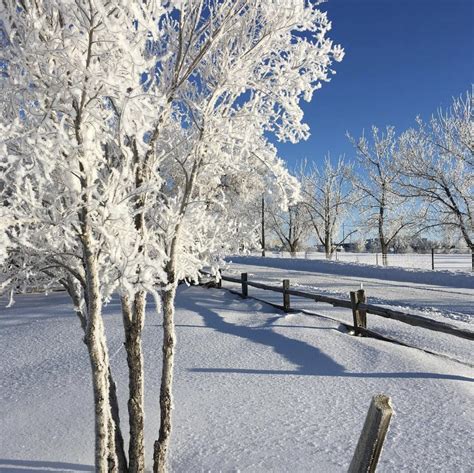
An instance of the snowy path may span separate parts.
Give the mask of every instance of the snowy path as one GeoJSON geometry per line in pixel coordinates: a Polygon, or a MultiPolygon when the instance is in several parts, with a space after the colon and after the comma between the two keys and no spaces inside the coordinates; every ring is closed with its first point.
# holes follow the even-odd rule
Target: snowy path
{"type": "MultiPolygon", "coordinates": [[[[225,291],[180,287],[177,305],[178,344],[176,376],[175,427],[171,457],[172,472],[223,471],[262,472],[346,472],[372,395],[380,392],[392,396],[396,412],[382,457],[379,472],[471,472],[474,468],[470,443],[474,424],[473,369],[438,357],[373,339],[351,337],[343,331],[337,322],[298,314],[286,315],[266,305],[250,300],[245,301],[225,291]]],[[[58,293],[48,296],[22,295],[13,308],[0,311],[0,420],[0,471],[7,473],[43,471],[92,471],[93,445],[92,401],[88,360],[78,324],[65,294],[58,293]]],[[[161,326],[158,317],[150,311],[144,334],[146,368],[147,436],[148,461],[157,428],[161,326]]],[[[114,375],[118,382],[125,427],[125,398],[126,376],[121,327],[117,304],[113,301],[106,309],[106,322],[114,375]]]]}

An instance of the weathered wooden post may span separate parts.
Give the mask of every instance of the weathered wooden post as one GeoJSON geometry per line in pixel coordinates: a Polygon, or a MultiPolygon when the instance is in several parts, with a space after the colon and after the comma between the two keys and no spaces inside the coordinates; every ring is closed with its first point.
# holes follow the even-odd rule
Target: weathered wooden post
{"type": "Polygon", "coordinates": [[[367,315],[366,311],[358,308],[359,304],[366,304],[366,297],[364,289],[359,289],[357,292],[351,291],[350,296],[352,308],[353,318],[354,332],[356,335],[360,334],[359,328],[367,328],[367,315]]]}
{"type": "Polygon", "coordinates": [[[434,248],[431,248],[431,269],[434,270],[435,268],[435,257],[434,248]]]}
{"type": "Polygon", "coordinates": [[[218,269],[218,277],[216,279],[216,287],[218,288],[222,288],[222,273],[221,269],[218,269]]]}
{"type": "Polygon", "coordinates": [[[357,302],[356,295],[355,291],[350,291],[350,296],[352,311],[353,316],[353,320],[354,334],[358,334],[358,328],[357,307],[357,302]]]}
{"type": "Polygon", "coordinates": [[[375,472],[389,426],[393,411],[390,397],[383,395],[376,395],[372,399],[364,425],[351,463],[349,467],[348,473],[371,473],[375,472]]]}
{"type": "MultiPolygon", "coordinates": [[[[367,314],[366,310],[360,309],[357,310],[358,313],[359,327],[367,328],[367,314]]],[[[367,301],[366,295],[364,289],[359,289],[356,294],[357,298],[357,304],[365,304],[367,301]]]]}
{"type": "Polygon", "coordinates": [[[283,311],[288,312],[290,308],[290,294],[286,291],[288,291],[290,286],[290,282],[289,279],[284,279],[283,282],[283,311]]]}
{"type": "Polygon", "coordinates": [[[247,285],[248,278],[248,274],[246,273],[241,273],[241,278],[242,292],[242,296],[243,298],[247,298],[248,296],[248,283],[247,285]]]}

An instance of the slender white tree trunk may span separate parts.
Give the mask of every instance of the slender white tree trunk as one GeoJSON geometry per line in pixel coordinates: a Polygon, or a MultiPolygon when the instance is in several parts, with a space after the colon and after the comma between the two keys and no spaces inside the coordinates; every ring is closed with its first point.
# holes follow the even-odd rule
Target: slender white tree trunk
{"type": "MultiPolygon", "coordinates": [[[[120,421],[119,408],[116,387],[110,367],[108,371],[109,389],[109,399],[111,411],[111,417],[108,428],[109,432],[109,438],[114,437],[115,443],[115,454],[117,458],[117,467],[119,472],[128,473],[127,459],[125,455],[123,438],[120,426],[120,421]]],[[[78,282],[70,276],[61,282],[71,297],[77,315],[80,321],[82,328],[86,334],[88,315],[82,311],[82,293],[78,282]]],[[[113,464],[114,457],[109,455],[109,471],[115,468],[113,464]]],[[[114,445],[109,443],[109,451],[113,451],[114,445]]]]}
{"type": "Polygon", "coordinates": [[[102,307],[100,293],[97,259],[91,249],[91,237],[86,233],[83,237],[84,260],[86,271],[86,297],[88,308],[88,317],[85,334],[85,341],[88,349],[92,372],[95,413],[95,461],[96,471],[102,473],[110,471],[118,471],[118,461],[115,452],[115,435],[109,398],[109,371],[110,367],[105,338],[105,333],[101,311],[102,307]]]}
{"type": "Polygon", "coordinates": [[[174,321],[176,286],[173,278],[171,278],[171,287],[162,292],[163,330],[163,351],[162,374],[160,394],[160,426],[159,437],[154,446],[154,458],[153,473],[162,473],[166,472],[166,463],[172,426],[172,417],[173,399],[172,392],[173,374],[174,356],[176,343],[176,339],[174,321]]]}
{"type": "MultiPolygon", "coordinates": [[[[167,285],[161,294],[163,318],[162,369],[162,374],[160,392],[160,423],[159,438],[154,443],[153,468],[153,473],[165,473],[167,464],[167,455],[171,436],[172,424],[173,394],[172,395],[173,379],[174,357],[176,343],[175,324],[174,320],[176,288],[178,283],[176,275],[176,264],[177,260],[176,255],[178,250],[180,234],[180,224],[178,223],[175,228],[175,236],[172,241],[170,247],[169,260],[165,269],[167,276],[167,285]]],[[[183,197],[181,209],[181,216],[184,216],[186,205],[193,191],[194,183],[196,177],[199,169],[199,165],[195,163],[189,181],[185,194],[183,197]]]]}
{"type": "MultiPolygon", "coordinates": [[[[116,389],[116,385],[113,379],[112,374],[109,367],[109,399],[111,410],[111,415],[113,422],[109,426],[109,436],[114,436],[115,444],[115,452],[117,459],[117,465],[119,473],[128,473],[127,459],[125,455],[124,442],[120,425],[120,417],[118,401],[116,389]]],[[[113,453],[112,444],[110,447],[113,453]]]]}
{"type": "Polygon", "coordinates": [[[129,396],[128,405],[130,434],[129,453],[129,472],[133,473],[144,472],[145,468],[144,423],[144,367],[142,347],[142,332],[144,324],[146,301],[146,295],[145,291],[141,291],[136,294],[132,305],[127,295],[122,297],[122,310],[125,334],[125,346],[127,354],[127,360],[129,371],[129,396]]]}
{"type": "Polygon", "coordinates": [[[101,341],[101,352],[103,357],[104,363],[107,367],[106,375],[106,386],[103,391],[107,393],[107,413],[106,411],[107,419],[107,440],[108,444],[107,461],[107,471],[110,473],[114,473],[118,472],[119,463],[117,455],[115,423],[113,418],[111,401],[110,396],[111,392],[110,377],[111,371],[108,356],[108,352],[104,331],[101,341]]]}

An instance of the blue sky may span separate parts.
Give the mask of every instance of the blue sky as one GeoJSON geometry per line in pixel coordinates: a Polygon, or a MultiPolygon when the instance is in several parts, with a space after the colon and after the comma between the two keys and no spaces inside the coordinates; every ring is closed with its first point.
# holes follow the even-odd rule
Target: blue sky
{"type": "Polygon", "coordinates": [[[416,114],[427,118],[440,107],[444,108],[450,105],[452,98],[466,92],[474,81],[474,0],[330,0],[319,7],[327,11],[333,25],[330,37],[345,48],[346,55],[343,61],[334,65],[337,74],[318,91],[314,94],[312,103],[304,105],[305,119],[311,129],[311,137],[306,141],[295,145],[278,143],[280,154],[292,169],[299,159],[321,161],[328,150],[335,159],[340,153],[352,158],[353,150],[345,135],[346,129],[354,136],[359,136],[363,129],[367,130],[374,124],[381,128],[393,124],[399,132],[413,125],[416,114]]]}

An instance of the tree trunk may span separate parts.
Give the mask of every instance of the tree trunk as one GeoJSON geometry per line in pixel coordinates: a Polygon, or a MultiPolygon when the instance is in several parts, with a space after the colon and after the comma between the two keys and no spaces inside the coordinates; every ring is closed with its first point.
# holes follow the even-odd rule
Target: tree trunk
{"type": "MultiPolygon", "coordinates": [[[[109,422],[109,437],[114,436],[115,442],[109,443],[109,450],[113,452],[112,448],[115,448],[115,453],[117,460],[118,471],[128,473],[127,460],[125,454],[123,437],[121,432],[118,400],[117,395],[115,382],[114,382],[110,367],[108,370],[109,392],[109,399],[111,411],[111,418],[112,422],[109,422]]],[[[82,329],[86,332],[88,318],[81,308],[82,293],[78,281],[75,281],[70,275],[67,278],[61,281],[70,296],[74,306],[76,314],[80,321],[82,329]]],[[[114,471],[115,465],[113,465],[114,461],[114,457],[109,455],[109,471],[114,471]]],[[[87,345],[85,337],[83,342],[87,345]]]]}
{"type": "Polygon", "coordinates": [[[382,263],[383,266],[388,266],[388,256],[387,258],[388,252],[388,246],[384,243],[381,242],[382,263]]]}
{"type": "Polygon", "coordinates": [[[295,257],[297,256],[297,252],[299,248],[299,244],[298,240],[289,240],[289,248],[291,257],[295,257]]]}
{"type": "Polygon", "coordinates": [[[329,235],[326,235],[325,241],[324,243],[326,258],[327,260],[331,260],[333,255],[332,241],[329,235]]]}
{"type": "Polygon", "coordinates": [[[333,246],[332,235],[330,223],[329,218],[329,214],[328,216],[330,206],[328,202],[326,202],[325,210],[324,231],[324,243],[326,258],[327,260],[331,260],[334,251],[333,246]]]}
{"type": "Polygon", "coordinates": [[[461,233],[467,245],[471,252],[472,253],[474,253],[474,241],[472,240],[464,222],[465,221],[461,221],[460,223],[460,227],[461,233]]]}
{"type": "Polygon", "coordinates": [[[111,415],[113,422],[113,428],[109,427],[109,436],[114,435],[115,441],[115,454],[116,452],[118,471],[121,473],[127,473],[129,471],[125,454],[124,446],[124,442],[121,430],[120,423],[119,408],[115,382],[114,381],[109,367],[109,399],[111,410],[111,415]]]}
{"type": "Polygon", "coordinates": [[[134,296],[133,307],[130,303],[128,296],[121,296],[122,308],[125,336],[125,346],[127,354],[127,360],[129,371],[129,396],[128,405],[130,434],[129,453],[129,472],[138,473],[145,470],[144,421],[144,367],[142,345],[142,333],[144,324],[146,300],[146,295],[145,291],[140,291],[134,296]]]}
{"type": "Polygon", "coordinates": [[[174,306],[176,290],[176,285],[172,277],[170,280],[171,287],[163,291],[162,296],[163,326],[163,355],[162,374],[160,394],[160,426],[159,437],[154,446],[154,458],[153,473],[162,473],[166,472],[166,462],[172,425],[172,417],[171,419],[173,401],[172,392],[174,353],[176,341],[174,326],[174,306]]]}
{"type": "Polygon", "coordinates": [[[100,339],[104,335],[103,325],[101,323],[93,325],[86,335],[90,361],[91,362],[93,386],[95,410],[95,432],[96,436],[95,453],[96,471],[101,473],[109,470],[108,465],[110,461],[114,459],[115,453],[109,452],[111,444],[109,437],[111,426],[108,421],[111,419],[111,412],[109,400],[108,363],[108,359],[101,346],[100,339]]]}
{"type": "Polygon", "coordinates": [[[101,311],[102,307],[100,295],[97,261],[91,250],[90,236],[86,234],[83,238],[84,260],[86,271],[86,295],[88,314],[88,318],[85,333],[85,342],[88,349],[92,372],[95,413],[95,466],[97,472],[102,473],[109,471],[117,471],[118,461],[115,452],[115,438],[111,438],[111,430],[115,430],[110,422],[112,418],[109,397],[110,388],[109,381],[109,372],[110,366],[105,341],[105,333],[101,311]]]}
{"type": "Polygon", "coordinates": [[[384,230],[384,211],[385,211],[384,207],[380,207],[380,211],[378,225],[379,240],[381,249],[382,257],[382,265],[387,267],[388,263],[387,256],[388,250],[388,246],[386,242],[384,230]]]}
{"type": "Polygon", "coordinates": [[[108,452],[107,463],[108,467],[107,471],[110,473],[114,473],[119,471],[118,466],[118,459],[116,454],[115,437],[115,427],[114,422],[112,416],[109,416],[108,421],[108,452]]]}
{"type": "Polygon", "coordinates": [[[455,217],[458,221],[458,226],[463,237],[466,243],[472,252],[474,252],[474,243],[469,233],[468,228],[470,228],[472,233],[473,224],[472,226],[472,216],[471,212],[468,206],[468,218],[467,216],[468,223],[466,223],[462,213],[459,208],[459,207],[448,186],[442,186],[451,204],[448,208],[454,213],[455,217]]]}
{"type": "Polygon", "coordinates": [[[110,401],[111,388],[110,381],[111,373],[105,336],[105,332],[101,340],[101,349],[107,368],[106,378],[107,382],[107,405],[108,409],[107,416],[107,422],[108,450],[107,463],[108,467],[107,469],[109,473],[117,473],[119,470],[119,465],[117,453],[115,424],[112,412],[112,407],[110,401]]]}

